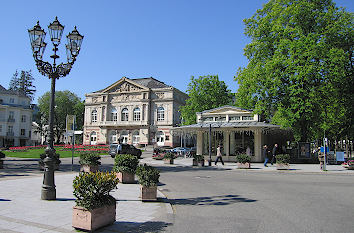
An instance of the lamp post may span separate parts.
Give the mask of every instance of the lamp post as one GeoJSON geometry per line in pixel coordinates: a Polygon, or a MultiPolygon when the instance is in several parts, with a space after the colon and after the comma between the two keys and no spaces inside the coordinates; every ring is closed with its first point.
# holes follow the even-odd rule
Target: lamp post
{"type": "Polygon", "coordinates": [[[48,28],[53,46],[53,50],[54,54],[50,56],[53,60],[53,65],[43,60],[43,56],[47,43],[44,42],[46,33],[40,26],[38,21],[34,28],[28,30],[33,55],[38,71],[43,75],[48,77],[51,81],[50,109],[49,110],[49,137],[47,147],[45,150],[46,157],[43,161],[45,165],[44,172],[43,183],[41,193],[41,200],[56,200],[56,191],[54,179],[54,161],[55,163],[54,154],[55,156],[53,127],[54,121],[55,85],[56,79],[68,75],[80,51],[83,38],[79,33],[75,27],[73,31],[67,35],[67,40],[68,44],[66,44],[67,63],[61,63],[57,66],[56,61],[59,57],[57,54],[58,49],[64,28],[60,23],[57,18],[48,26],[48,28]]]}

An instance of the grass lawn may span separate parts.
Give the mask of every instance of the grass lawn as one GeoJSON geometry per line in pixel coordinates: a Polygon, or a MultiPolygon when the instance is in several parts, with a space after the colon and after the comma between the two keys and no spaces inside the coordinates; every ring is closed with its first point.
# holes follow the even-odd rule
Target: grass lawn
{"type": "MultiPolygon", "coordinates": [[[[43,149],[32,149],[25,152],[19,152],[3,151],[1,152],[5,153],[6,157],[10,157],[25,158],[36,158],[40,159],[40,154],[44,153],[45,149],[46,148],[41,148],[43,149]]],[[[72,151],[59,151],[61,150],[57,148],[55,152],[60,154],[60,158],[65,158],[72,157],[72,151]]],[[[78,153],[74,153],[74,157],[78,157],[79,155],[78,153]]],[[[108,152],[104,152],[100,154],[108,154],[108,152]]]]}

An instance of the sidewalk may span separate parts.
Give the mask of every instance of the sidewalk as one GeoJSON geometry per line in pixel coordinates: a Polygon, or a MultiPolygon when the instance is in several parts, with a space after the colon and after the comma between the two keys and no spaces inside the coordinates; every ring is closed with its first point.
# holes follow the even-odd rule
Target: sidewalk
{"type": "MultiPolygon", "coordinates": [[[[73,178],[79,173],[75,172],[67,173],[56,173],[55,178],[57,197],[57,201],[44,201],[40,199],[43,176],[32,176],[28,178],[10,179],[0,179],[0,232],[76,232],[72,225],[72,208],[75,204],[74,200],[72,184],[73,178]]],[[[157,231],[162,229],[170,224],[170,220],[173,213],[171,205],[163,200],[165,198],[162,193],[158,191],[159,202],[141,202],[139,198],[140,188],[139,184],[118,184],[118,189],[113,191],[112,194],[117,200],[116,223],[97,232],[138,232],[157,231]]]]}
{"type": "MultiPolygon", "coordinates": [[[[225,162],[225,165],[222,165],[220,161],[216,166],[213,161],[212,168],[219,169],[225,169],[238,171],[261,172],[277,172],[300,173],[307,173],[330,174],[339,174],[354,175],[354,170],[348,170],[340,165],[326,165],[327,171],[320,171],[320,164],[290,164],[290,170],[277,170],[275,165],[268,164],[268,167],[264,167],[263,163],[251,163],[251,169],[238,169],[236,162],[225,162]]],[[[154,165],[165,166],[187,166],[192,167],[192,158],[178,158],[174,160],[174,165],[164,165],[163,160],[157,160],[150,158],[145,158],[140,161],[142,163],[146,163],[154,165]]],[[[208,167],[208,164],[206,162],[205,167],[208,167]]]]}

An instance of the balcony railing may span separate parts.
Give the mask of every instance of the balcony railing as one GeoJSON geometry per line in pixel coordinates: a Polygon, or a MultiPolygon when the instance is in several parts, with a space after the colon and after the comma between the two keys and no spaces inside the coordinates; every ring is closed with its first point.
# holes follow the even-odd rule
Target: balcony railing
{"type": "Polygon", "coordinates": [[[8,118],[8,122],[15,122],[15,119],[13,118],[8,118]]]}
{"type": "Polygon", "coordinates": [[[14,136],[14,132],[7,132],[6,135],[9,136],[14,136]]]}

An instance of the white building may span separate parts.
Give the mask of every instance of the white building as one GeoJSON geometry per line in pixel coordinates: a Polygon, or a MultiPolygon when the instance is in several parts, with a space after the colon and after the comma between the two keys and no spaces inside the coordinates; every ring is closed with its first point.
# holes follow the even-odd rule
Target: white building
{"type": "Polygon", "coordinates": [[[8,90],[0,85],[0,147],[21,146],[31,145],[31,142],[32,112],[32,110],[30,107],[30,99],[24,95],[17,92],[8,90]]]}
{"type": "Polygon", "coordinates": [[[224,161],[235,161],[236,155],[242,153],[249,153],[253,162],[260,162],[264,160],[262,156],[262,147],[265,143],[271,148],[276,142],[281,146],[287,141],[285,131],[280,130],[280,126],[263,122],[262,123],[258,114],[254,114],[253,111],[231,106],[225,106],[197,113],[197,124],[183,126],[174,128],[173,135],[182,134],[196,135],[197,141],[197,149],[196,153],[201,155],[208,156],[209,154],[209,132],[211,129],[211,142],[212,160],[215,160],[216,150],[217,146],[221,143],[223,157],[224,161]]]}
{"type": "Polygon", "coordinates": [[[188,96],[184,93],[175,88],[153,78],[130,79],[123,77],[118,81],[106,88],[92,93],[86,94],[85,105],[84,128],[83,144],[105,144],[114,143],[121,139],[123,143],[136,144],[156,144],[159,146],[173,146],[179,144],[179,137],[172,136],[170,130],[175,126],[180,124],[180,115],[179,110],[180,106],[184,105],[188,96]]]}

